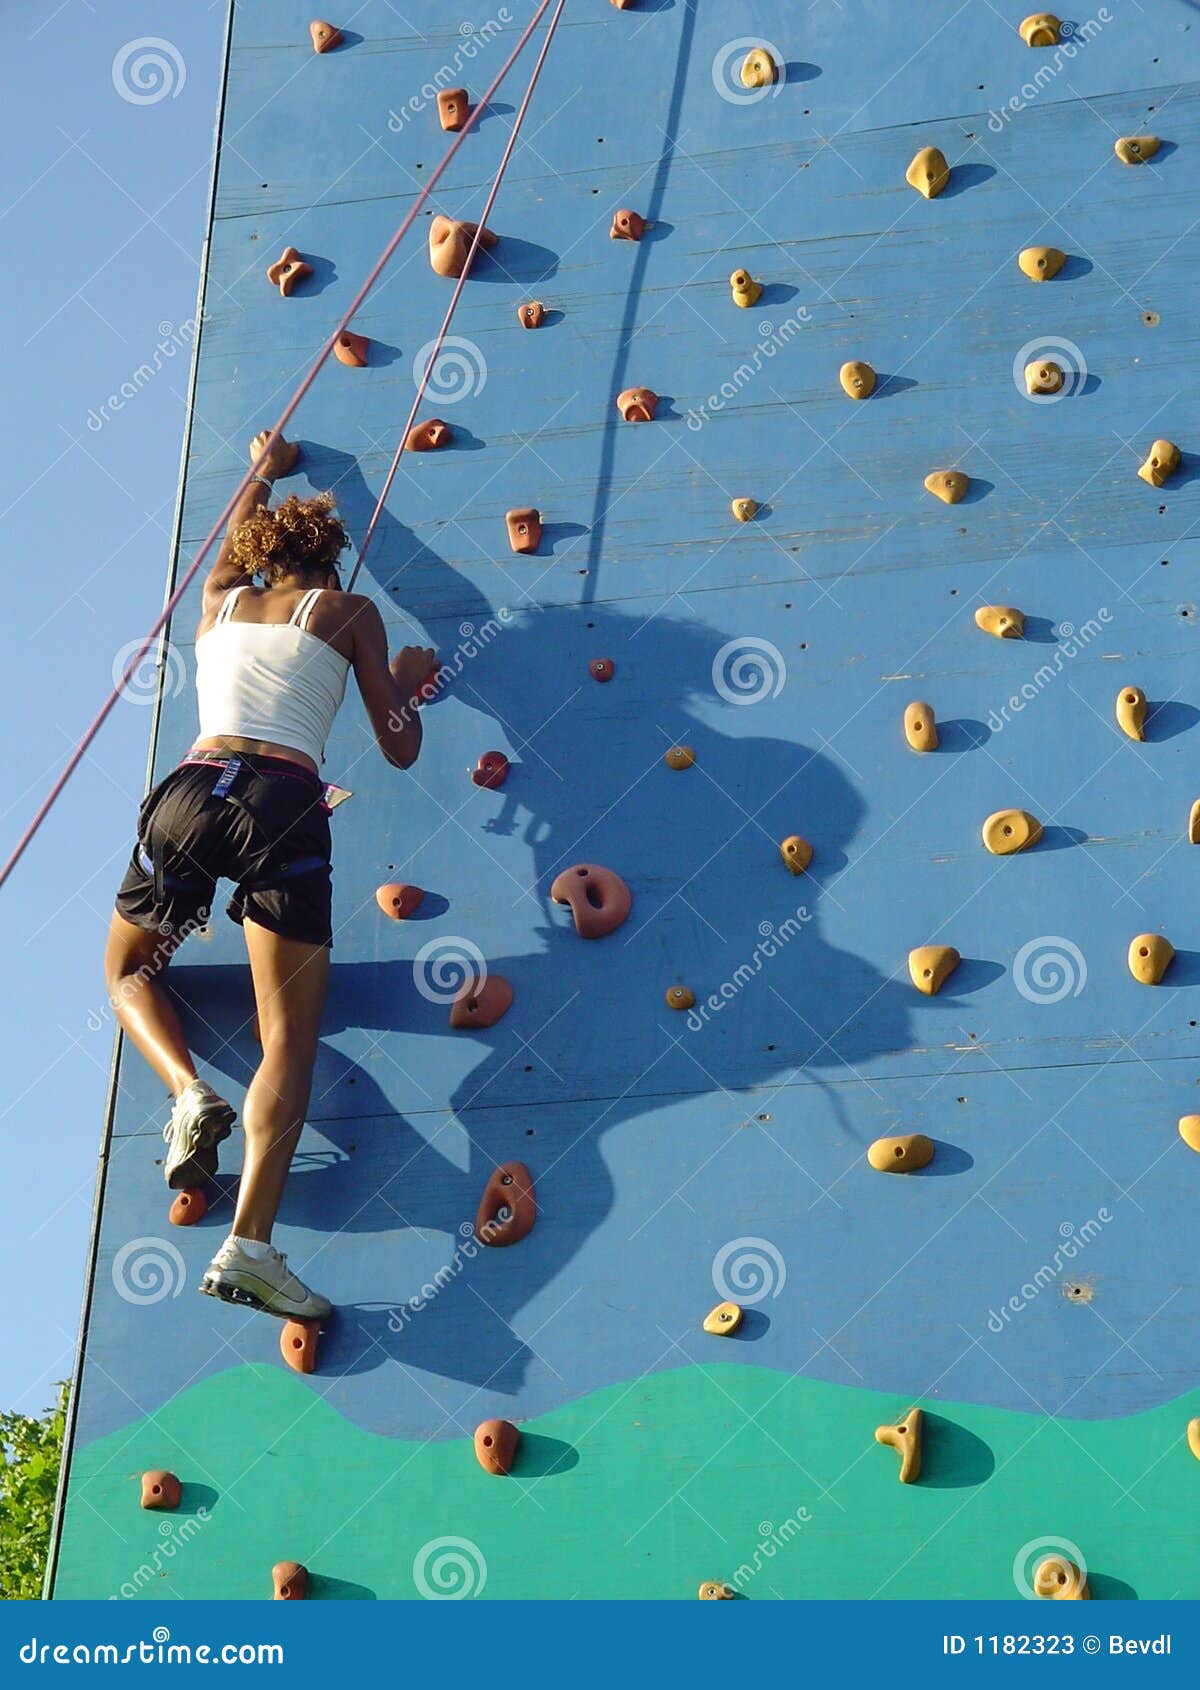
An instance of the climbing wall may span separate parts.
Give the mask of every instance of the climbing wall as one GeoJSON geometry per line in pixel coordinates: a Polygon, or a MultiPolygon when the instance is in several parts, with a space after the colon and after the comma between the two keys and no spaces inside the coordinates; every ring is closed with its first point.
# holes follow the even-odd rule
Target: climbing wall
{"type": "MultiPolygon", "coordinates": [[[[1188,1417],[1200,1414],[1195,1229],[1200,1163],[1176,1123],[1199,1106],[1200,854],[1187,840],[1198,775],[1194,270],[1200,19],[1189,0],[1121,1],[1070,21],[1057,48],[1022,41],[1020,5],[818,0],[817,5],[568,0],[490,222],[500,240],[470,274],[422,415],[450,423],[450,446],[404,458],[360,577],[399,642],[436,644],[446,673],[411,774],[383,765],[355,700],[336,725],[325,773],[354,796],[334,812],[336,950],[312,1105],[283,1208],[280,1245],[337,1307],[308,1376],[284,1365],[276,1323],[195,1295],[228,1221],[240,1139],[199,1225],[167,1224],[160,1087],[127,1048],[117,1063],[53,1594],[259,1598],[281,1559],[308,1566],[311,1597],[686,1597],[713,1580],[746,1597],[1013,1597],[1047,1549],[1085,1566],[1094,1597],[1200,1594],[1188,1417]],[[610,868],[633,892],[630,917],[606,938],[583,940],[550,885],[579,862],[610,868]],[[510,1249],[480,1247],[471,1224],[493,1169],[520,1160],[536,1185],[537,1225],[510,1249]],[[480,962],[514,988],[510,1011],[487,1030],[451,1030],[448,1000],[480,962]],[[471,1434],[491,1416],[519,1424],[524,1438],[509,1478],[481,1471],[471,1434]],[[911,1484],[873,1434],[923,1408],[923,1468],[911,1484]],[[1009,809],[1036,817],[1041,838],[1015,856],[984,849],[984,819],[1009,809]],[[1176,954],[1159,986],[1134,979],[1126,956],[1139,934],[1165,934],[1176,954]],[[869,1146],[916,1133],[934,1158],[910,1174],[873,1167],[869,1146]],[[910,951],[952,946],[960,960],[935,995],[913,984],[910,951]],[[184,1487],[170,1517],[139,1509],[139,1474],[165,1467],[184,1487]],[[932,199],[905,181],[919,149],[940,148],[951,174],[932,199]],[[389,920],[375,890],[396,881],[425,889],[412,919],[389,920]],[[540,511],[537,552],[510,550],[505,512],[540,511]],[[1149,701],[1142,740],[1121,731],[1114,700],[1134,687],[1149,701]],[[910,749],[904,713],[920,701],[937,721],[936,750],[910,749]],[[1157,439],[1183,451],[1161,488],[1137,473],[1157,439]],[[1067,255],[1051,280],[1029,280],[1017,254],[1038,245],[1067,255]],[[985,606],[1023,613],[1023,638],[996,638],[976,621],[985,606]],[[640,386],[658,396],[652,422],[623,421],[616,396],[640,386]],[[1114,142],[1153,133],[1164,143],[1145,163],[1122,163],[1114,142]],[[848,398],[838,371],[859,360],[876,373],[869,398],[848,398]],[[957,504],[926,491],[927,475],[955,470],[968,480],[957,504]],[[469,778],[489,750],[512,764],[500,790],[469,778]],[[732,1336],[701,1329],[719,1301],[745,1311],[732,1336]],[[757,47],[779,74],[747,89],[741,66],[757,47]],[[619,210],[647,220],[641,240],[609,238],[619,210]],[[813,857],[794,875],[780,847],[796,835],[813,857]],[[1026,391],[1047,363],[1063,372],[1058,392],[1026,391]]],[[[229,497],[253,431],[271,422],[446,148],[436,91],[487,86],[534,4],[364,3],[335,51],[316,54],[296,0],[234,5],[175,579],[229,497]],[[285,299],[264,272],[292,244],[313,270],[285,299]]],[[[479,217],[550,12],[353,324],[371,342],[366,369],[329,362],[297,416],[298,491],[330,487],[361,541],[453,284],[430,269],[427,219],[479,217]]],[[[237,1102],[255,1064],[251,990],[237,931],[221,917],[171,970],[202,1070],[237,1102]]],[[[193,735],[193,589],[173,620],[153,760],[161,776],[193,735]]]]}

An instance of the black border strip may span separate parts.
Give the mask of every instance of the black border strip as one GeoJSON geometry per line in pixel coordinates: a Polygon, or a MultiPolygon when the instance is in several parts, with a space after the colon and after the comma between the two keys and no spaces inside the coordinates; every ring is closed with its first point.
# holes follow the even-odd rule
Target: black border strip
{"type": "MultiPolygon", "coordinates": [[[[87,1345],[123,1045],[123,1036],[119,1030],[115,1037],[107,1087],[82,1302],[64,1437],[63,1452],[43,1588],[43,1599],[53,1599],[70,1478],[80,1389],[87,1345]]],[[[221,141],[225,115],[236,0],[227,0],[222,62],[213,143],[205,233],[201,253],[195,320],[197,326],[187,392],[187,416],[183,436],[170,555],[163,603],[170,601],[178,575],[187,468],[192,435],[195,399],[204,327],[204,312],[211,242],[216,209],[221,141]]],[[[151,788],[161,723],[166,656],[172,629],[169,621],[160,634],[157,653],[158,689],[152,720],[144,790],[151,788]]]]}

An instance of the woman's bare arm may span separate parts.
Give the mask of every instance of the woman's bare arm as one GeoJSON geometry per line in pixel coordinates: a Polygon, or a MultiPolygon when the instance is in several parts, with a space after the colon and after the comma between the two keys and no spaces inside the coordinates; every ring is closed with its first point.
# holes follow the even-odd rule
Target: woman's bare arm
{"type": "Polygon", "coordinates": [[[352,664],[359,689],[381,753],[391,765],[406,769],[416,762],[422,743],[422,728],[418,710],[420,689],[435,667],[436,655],[432,648],[405,646],[389,662],[385,627],[376,605],[358,595],[347,595],[353,608],[349,623],[354,645],[352,664]]]}
{"type": "Polygon", "coordinates": [[[250,443],[249,456],[256,475],[263,479],[249,482],[231,513],[222,544],[206,579],[203,596],[203,614],[214,613],[225,593],[237,586],[248,584],[251,578],[232,564],[230,556],[230,536],[235,528],[270,498],[271,488],[262,483],[273,483],[278,476],[289,473],[299,458],[299,447],[281,437],[265,456],[263,450],[270,431],[263,430],[250,443]]]}

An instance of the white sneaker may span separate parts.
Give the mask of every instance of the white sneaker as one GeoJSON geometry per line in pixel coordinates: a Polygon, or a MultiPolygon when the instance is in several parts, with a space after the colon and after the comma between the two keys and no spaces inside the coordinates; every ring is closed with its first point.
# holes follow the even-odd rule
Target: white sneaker
{"type": "Polygon", "coordinates": [[[229,1302],[251,1307],[286,1319],[321,1320],[331,1313],[331,1305],[326,1298],[308,1289],[287,1267],[286,1257],[269,1246],[264,1259],[251,1258],[231,1238],[227,1238],[206,1271],[200,1288],[202,1292],[229,1302]]]}
{"type": "Polygon", "coordinates": [[[200,1186],[214,1177],[217,1171],[217,1145],[230,1134],[236,1111],[205,1082],[197,1078],[180,1094],[173,1107],[171,1117],[162,1133],[168,1149],[164,1164],[164,1175],[170,1188],[177,1189],[200,1186]]]}

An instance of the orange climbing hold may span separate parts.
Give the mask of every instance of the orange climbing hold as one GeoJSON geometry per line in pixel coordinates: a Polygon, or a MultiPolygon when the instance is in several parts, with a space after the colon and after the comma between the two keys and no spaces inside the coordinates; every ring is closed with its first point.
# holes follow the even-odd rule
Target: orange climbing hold
{"type": "Polygon", "coordinates": [[[504,1016],[514,1001],[514,992],[510,982],[498,974],[488,974],[485,979],[475,975],[465,983],[451,1004],[448,1024],[455,1030],[480,1030],[492,1026],[504,1016]]]}
{"type": "Polygon", "coordinates": [[[338,337],[334,346],[335,357],[345,366],[353,368],[362,368],[368,365],[368,352],[370,343],[367,337],[344,330],[338,337]]]}
{"type": "Polygon", "coordinates": [[[793,875],[797,875],[805,871],[810,866],[813,856],[813,849],[810,843],[797,834],[783,840],[780,845],[780,853],[783,861],[793,875]]]}
{"type": "Polygon", "coordinates": [[[467,90],[463,88],[440,90],[437,97],[438,116],[442,129],[449,132],[456,132],[462,129],[467,119],[470,109],[467,90]]]}
{"type": "Polygon", "coordinates": [[[519,1429],[512,1422],[502,1419],[489,1419],[479,1425],[474,1434],[474,1449],[477,1460],[484,1470],[494,1475],[503,1476],[511,1472],[521,1437],[519,1429]]]}
{"type": "Polygon", "coordinates": [[[207,1199],[202,1188],[183,1188],[177,1192],[170,1208],[168,1217],[171,1224],[179,1226],[189,1226],[198,1223],[207,1211],[207,1199]]]}
{"type": "Polygon", "coordinates": [[[606,683],[612,679],[615,672],[615,665],[610,658],[597,658],[589,662],[589,672],[594,681],[601,683],[606,683]]]}
{"type": "Polygon", "coordinates": [[[490,1247],[506,1247],[521,1240],[532,1230],[536,1217],[536,1202],[533,1182],[527,1166],[518,1161],[510,1161],[496,1168],[486,1185],[477,1213],[474,1231],[479,1242],[490,1247]]]}
{"type": "Polygon", "coordinates": [[[577,933],[584,939],[595,939],[610,934],[626,920],[632,908],[632,895],[629,887],[616,873],[600,865],[580,863],[557,875],[551,887],[551,898],[555,903],[570,905],[577,933]]]}
{"type": "Polygon", "coordinates": [[[610,231],[611,238],[637,242],[641,240],[647,226],[643,217],[631,209],[621,208],[615,213],[610,231]]]}
{"type": "Polygon", "coordinates": [[[266,276],[271,285],[277,285],[282,296],[288,297],[298,282],[313,274],[312,266],[303,259],[296,248],[288,245],[278,261],[267,267],[266,276]]]}
{"type": "Polygon", "coordinates": [[[344,38],[342,32],[334,26],[322,20],[313,20],[310,24],[310,33],[314,51],[319,54],[334,50],[343,43],[344,38]]]}
{"type": "Polygon", "coordinates": [[[1190,1114],[1181,1117],[1178,1122],[1178,1130],[1181,1138],[1193,1151],[1200,1152],[1200,1115],[1190,1114]]]}
{"type": "Polygon", "coordinates": [[[471,773],[472,780],[476,785],[490,789],[497,789],[503,786],[509,774],[510,766],[508,759],[502,752],[490,751],[479,756],[476,767],[471,773]]]}
{"type": "Polygon", "coordinates": [[[146,1510],[161,1511],[173,1511],[179,1507],[182,1493],[180,1480],[175,1474],[167,1470],[149,1470],[141,1474],[141,1507],[146,1510]]]}
{"type": "Polygon", "coordinates": [[[280,1334],[280,1349],[283,1360],[293,1370],[303,1374],[312,1374],[316,1371],[318,1341],[320,1322],[315,1320],[288,1320],[284,1324],[280,1334]]]}
{"type": "Polygon", "coordinates": [[[674,1010],[679,1011],[689,1010],[694,1007],[695,1001],[694,993],[687,987],[682,985],[675,985],[667,989],[665,996],[668,1006],[674,1010]]]}
{"type": "Polygon", "coordinates": [[[535,553],[540,546],[542,535],[541,513],[534,507],[523,507],[508,511],[505,517],[510,547],[513,552],[519,554],[535,553]]]}
{"type": "Polygon", "coordinates": [[[275,1600],[301,1600],[307,1597],[308,1571],[302,1564],[292,1561],[285,1561],[276,1564],[272,1570],[275,1600]]]}
{"type": "Polygon", "coordinates": [[[648,422],[654,419],[659,398],[650,388],[638,386],[625,389],[617,396],[616,405],[623,419],[628,422],[648,422]]]}
{"type": "MultiPolygon", "coordinates": [[[[460,279],[466,271],[468,259],[478,225],[437,215],[432,219],[429,232],[429,254],[431,266],[438,275],[454,279],[460,279]]],[[[497,243],[497,236],[485,227],[481,232],[477,249],[492,249],[497,243]]]]}
{"type": "Polygon", "coordinates": [[[664,761],[669,768],[678,771],[684,771],[691,768],[695,761],[695,754],[694,749],[688,746],[679,745],[670,747],[664,755],[664,761]]]}
{"type": "Polygon", "coordinates": [[[522,327],[529,329],[535,329],[543,325],[545,317],[545,308],[539,300],[525,303],[518,307],[517,314],[522,327]]]}
{"type": "Polygon", "coordinates": [[[419,906],[424,896],[424,890],[418,886],[401,883],[389,883],[379,887],[376,894],[376,900],[383,913],[396,920],[403,920],[409,918],[419,906]]]}
{"type": "Polygon", "coordinates": [[[454,439],[449,425],[439,418],[431,418],[412,426],[406,438],[406,450],[420,452],[436,450],[450,443],[454,439]]]}

